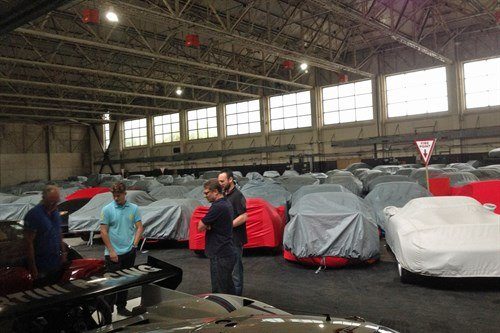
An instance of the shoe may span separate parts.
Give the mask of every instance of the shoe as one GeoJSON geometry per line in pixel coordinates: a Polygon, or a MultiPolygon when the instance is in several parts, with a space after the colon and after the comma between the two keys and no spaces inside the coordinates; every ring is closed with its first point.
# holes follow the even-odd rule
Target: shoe
{"type": "Polygon", "coordinates": [[[124,307],[122,308],[118,308],[117,311],[118,315],[126,317],[129,317],[133,316],[133,313],[124,307]]]}

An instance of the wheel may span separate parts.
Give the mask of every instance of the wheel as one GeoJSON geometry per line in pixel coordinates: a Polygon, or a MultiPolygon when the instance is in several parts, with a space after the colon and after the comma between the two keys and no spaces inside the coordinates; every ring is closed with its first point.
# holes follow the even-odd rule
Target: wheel
{"type": "Polygon", "coordinates": [[[83,304],[78,310],[78,314],[76,320],[79,321],[79,326],[83,327],[87,330],[94,329],[110,324],[112,321],[112,313],[111,308],[108,304],[103,297],[97,297],[94,302],[83,304]]]}
{"type": "Polygon", "coordinates": [[[415,279],[415,275],[409,271],[405,269],[398,263],[398,272],[400,279],[401,282],[405,284],[410,283],[412,283],[415,279]]]}

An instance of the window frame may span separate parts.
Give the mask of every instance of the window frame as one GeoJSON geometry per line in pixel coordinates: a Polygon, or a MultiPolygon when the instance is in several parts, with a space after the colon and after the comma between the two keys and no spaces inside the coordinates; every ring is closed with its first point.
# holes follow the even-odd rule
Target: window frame
{"type": "MultiPolygon", "coordinates": [[[[269,96],[267,97],[268,113],[267,117],[268,125],[268,130],[270,134],[274,133],[306,130],[310,130],[314,128],[313,115],[313,102],[314,98],[313,93],[313,89],[309,90],[304,90],[269,96]],[[279,96],[283,97],[283,96],[295,94],[295,99],[297,94],[307,92],[309,93],[309,113],[310,125],[301,127],[290,128],[286,128],[275,130],[272,129],[272,121],[278,119],[282,119],[284,120],[290,118],[294,117],[281,117],[274,119],[272,118],[272,114],[271,99],[279,96]]],[[[296,101],[294,105],[297,111],[297,105],[299,105],[304,105],[308,103],[302,103],[298,104],[296,101]]],[[[295,117],[298,124],[300,115],[299,117],[298,113],[295,117]]],[[[282,108],[286,106],[293,106],[291,105],[283,105],[276,108],[282,108]]],[[[283,116],[285,111],[283,109],[283,116]]]]}
{"type": "MultiPolygon", "coordinates": [[[[122,137],[122,146],[124,150],[128,149],[132,149],[143,148],[148,146],[150,141],[149,138],[149,125],[148,118],[147,116],[143,118],[125,120],[122,121],[121,131],[122,137]],[[145,139],[146,137],[146,144],[127,146],[126,145],[126,139],[127,141],[126,132],[127,130],[142,129],[142,128],[146,128],[146,132],[145,139]],[[143,120],[144,119],[146,122],[146,126],[144,127],[133,128],[129,129],[125,129],[126,126],[125,123],[130,122],[143,120]]],[[[144,136],[140,136],[137,138],[141,139],[140,138],[144,137],[144,136]]],[[[128,138],[133,140],[136,137],[131,137],[133,138],[128,138]]]]}
{"type": "MultiPolygon", "coordinates": [[[[255,99],[240,101],[233,102],[231,103],[227,103],[223,105],[224,121],[224,129],[225,137],[236,138],[234,137],[249,136],[257,136],[263,134],[262,121],[262,109],[261,98],[257,98],[259,99],[255,99]],[[227,106],[232,105],[237,105],[243,103],[247,103],[257,101],[258,105],[258,110],[246,111],[239,113],[237,111],[233,114],[235,115],[247,113],[249,116],[248,121],[242,124],[248,124],[250,129],[250,123],[258,123],[255,121],[250,121],[250,112],[254,112],[258,111],[259,115],[259,121],[258,119],[259,128],[259,132],[251,132],[242,134],[238,134],[240,133],[228,135],[228,126],[232,126],[234,124],[228,125],[228,121],[227,106]]],[[[237,119],[234,126],[238,127],[239,124],[237,119]]]]}
{"type": "Polygon", "coordinates": [[[448,116],[452,112],[450,108],[450,86],[449,88],[450,83],[448,75],[448,70],[447,66],[441,66],[436,66],[420,69],[402,72],[389,74],[384,76],[383,81],[383,89],[384,93],[383,95],[384,117],[387,122],[397,121],[401,121],[403,119],[416,119],[430,117],[428,116],[435,117],[448,116]],[[429,112],[407,115],[409,114],[389,117],[389,107],[387,83],[387,78],[392,76],[396,76],[406,74],[429,71],[430,70],[438,69],[443,68],[445,72],[445,76],[446,82],[445,81],[447,110],[434,112],[429,112]]]}
{"type": "MultiPolygon", "coordinates": [[[[465,66],[466,64],[476,62],[487,61],[493,59],[499,59],[500,62],[500,56],[492,56],[494,57],[489,57],[464,61],[463,61],[460,67],[461,74],[461,86],[462,84],[461,90],[463,107],[463,111],[466,113],[471,114],[475,112],[479,112],[498,111],[500,108],[500,104],[496,105],[481,106],[479,107],[467,108],[467,96],[466,87],[465,66]]],[[[499,93],[500,95],[500,90],[499,93]]]]}
{"type": "MultiPolygon", "coordinates": [[[[366,124],[375,122],[376,118],[376,113],[377,111],[375,107],[376,101],[374,101],[374,84],[373,79],[370,78],[366,79],[361,79],[350,82],[344,84],[340,83],[320,87],[320,96],[319,100],[320,104],[321,124],[322,128],[345,127],[356,126],[360,124],[366,124]],[[370,81],[371,91],[371,98],[372,118],[365,120],[358,120],[347,122],[342,122],[329,124],[325,124],[324,97],[323,91],[325,88],[336,87],[341,86],[347,84],[354,84],[363,81],[370,81]]],[[[326,113],[340,112],[340,108],[338,111],[330,111],[326,113]]],[[[331,98],[327,100],[332,100],[335,98],[331,98]]],[[[356,108],[353,109],[356,113],[356,108]]],[[[355,98],[356,94],[353,95],[355,98]]]]}
{"type": "Polygon", "coordinates": [[[188,110],[186,112],[186,130],[187,128],[186,137],[186,141],[209,140],[218,139],[220,135],[219,130],[219,116],[217,106],[212,107],[200,108],[188,110]],[[198,118],[198,115],[195,119],[189,120],[189,112],[196,112],[205,110],[207,113],[209,109],[215,109],[215,117],[208,117],[208,115],[203,118],[198,118]],[[198,121],[206,118],[207,127],[202,129],[207,129],[207,137],[203,138],[200,138],[199,135],[200,128],[198,128],[198,121]],[[189,128],[189,122],[195,120],[196,120],[197,124],[196,130],[197,134],[197,138],[190,139],[190,132],[194,130],[189,128]],[[216,123],[215,127],[208,127],[208,119],[212,119],[210,118],[215,118],[216,123]],[[215,128],[216,132],[216,136],[209,136],[209,129],[213,129],[211,128],[215,128]]]}
{"type": "MultiPolygon", "coordinates": [[[[183,141],[182,140],[182,133],[181,135],[182,127],[182,121],[181,117],[180,112],[172,112],[174,113],[163,114],[152,116],[152,142],[154,146],[156,146],[178,144],[183,141]],[[179,130],[178,129],[179,136],[179,140],[173,140],[173,134],[177,133],[177,131],[175,132],[166,133],[158,134],[163,136],[169,134],[173,141],[167,142],[156,143],[156,138],[157,134],[156,131],[156,127],[161,127],[165,126],[165,123],[161,123],[160,125],[156,125],[155,122],[155,118],[159,117],[176,115],[175,114],[179,115],[178,116],[178,120],[179,130]]],[[[170,130],[172,130],[172,124],[175,124],[170,122],[167,124],[170,126],[170,130]]]]}

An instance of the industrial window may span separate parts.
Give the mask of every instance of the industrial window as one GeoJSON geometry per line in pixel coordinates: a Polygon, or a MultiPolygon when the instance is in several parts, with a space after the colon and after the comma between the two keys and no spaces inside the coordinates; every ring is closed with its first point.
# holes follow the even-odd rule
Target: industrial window
{"type": "MultiPolygon", "coordinates": [[[[104,147],[105,151],[109,146],[110,142],[110,125],[109,123],[105,123],[103,127],[104,147]]],[[[108,121],[110,120],[110,115],[109,113],[105,113],[104,115],[103,113],[102,119],[108,121]]]]}
{"type": "Polygon", "coordinates": [[[310,91],[302,92],[270,97],[270,104],[271,131],[300,128],[305,127],[310,127],[312,123],[311,118],[311,114],[310,91]]]}
{"type": "Polygon", "coordinates": [[[466,109],[496,106],[500,105],[500,58],[494,58],[485,60],[470,62],[464,64],[465,95],[466,109]]]}
{"type": "Polygon", "coordinates": [[[157,116],[153,118],[154,134],[154,140],[155,144],[167,143],[180,141],[180,128],[179,113],[175,113],[173,114],[157,116]]]}
{"type": "Polygon", "coordinates": [[[256,100],[248,101],[231,104],[226,105],[225,109],[226,117],[226,132],[228,136],[261,132],[260,115],[260,104],[258,99],[256,100]]]}
{"type": "Polygon", "coordinates": [[[147,145],[147,121],[145,117],[141,119],[126,121],[124,121],[124,146],[125,148],[138,146],[142,146],[147,145]]]}
{"type": "Polygon", "coordinates": [[[217,129],[217,115],[215,106],[210,108],[206,108],[188,111],[187,113],[188,119],[188,138],[189,140],[210,138],[217,137],[218,134],[217,129]]]}
{"type": "Polygon", "coordinates": [[[323,121],[324,125],[346,123],[360,121],[373,120],[372,85],[371,80],[365,80],[357,82],[322,88],[323,110],[323,121]]]}
{"type": "Polygon", "coordinates": [[[389,76],[386,79],[388,117],[397,117],[448,111],[448,106],[446,72],[445,67],[437,68],[389,76]]]}

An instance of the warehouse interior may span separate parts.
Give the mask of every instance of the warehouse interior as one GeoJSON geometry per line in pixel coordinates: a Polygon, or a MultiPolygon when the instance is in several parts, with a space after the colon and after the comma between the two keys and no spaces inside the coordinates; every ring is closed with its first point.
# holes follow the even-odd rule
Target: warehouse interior
{"type": "MultiPolygon", "coordinates": [[[[500,146],[500,3],[495,0],[216,0],[0,0],[0,193],[18,184],[100,174],[153,176],[190,174],[197,177],[210,170],[233,169],[245,173],[294,170],[301,174],[326,172],[362,162],[370,166],[424,163],[415,146],[415,140],[437,139],[430,165],[473,162],[483,166],[500,164],[500,155],[487,154],[500,146]]],[[[251,253],[244,259],[250,275],[249,297],[294,310],[327,311],[329,298],[345,297],[332,307],[342,316],[356,315],[403,332],[499,331],[500,317],[496,312],[500,299],[497,281],[485,283],[483,288],[459,285],[451,291],[440,286],[400,286],[392,255],[383,242],[380,263],[369,269],[363,282],[363,267],[315,272],[287,262],[282,268],[283,257],[272,254],[251,253]],[[281,275],[292,280],[298,268],[294,292],[281,285],[275,290],[261,287],[281,275]],[[333,289],[324,293],[318,288],[305,298],[297,290],[322,276],[326,277],[317,286],[333,289]],[[412,319],[427,304],[424,314],[412,319]],[[419,299],[412,304],[404,297],[419,299]],[[377,299],[380,290],[386,299],[377,299]],[[391,291],[400,295],[392,300],[391,291]]],[[[196,271],[208,272],[208,263],[193,255],[183,246],[165,249],[155,245],[149,251],[186,269],[181,290],[192,294],[208,292],[209,283],[197,284],[196,271]]],[[[85,255],[99,256],[104,246],[98,240],[91,248],[79,241],[75,247],[85,255]]]]}

